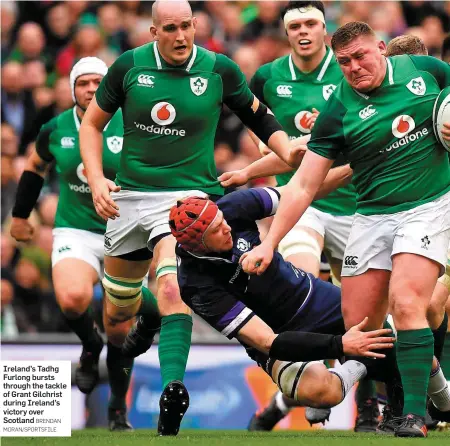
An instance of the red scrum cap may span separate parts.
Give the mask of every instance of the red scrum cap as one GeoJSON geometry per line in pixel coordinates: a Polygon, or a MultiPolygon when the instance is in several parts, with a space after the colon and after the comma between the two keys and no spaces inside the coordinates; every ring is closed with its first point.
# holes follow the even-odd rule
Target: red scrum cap
{"type": "Polygon", "coordinates": [[[184,249],[189,251],[204,252],[208,251],[204,241],[204,235],[217,216],[219,211],[218,206],[212,201],[206,198],[196,197],[190,197],[179,202],[171,208],[169,216],[169,223],[172,234],[184,249]]]}

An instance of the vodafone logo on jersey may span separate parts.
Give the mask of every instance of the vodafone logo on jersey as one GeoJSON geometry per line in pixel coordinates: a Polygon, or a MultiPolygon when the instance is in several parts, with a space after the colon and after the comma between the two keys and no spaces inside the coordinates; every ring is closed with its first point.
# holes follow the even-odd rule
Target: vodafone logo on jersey
{"type": "Polygon", "coordinates": [[[174,107],[170,103],[166,102],[159,102],[153,107],[151,112],[151,116],[154,122],[160,125],[169,125],[173,123],[176,117],[176,111],[174,107]]]}
{"type": "Polygon", "coordinates": [[[398,139],[393,142],[390,146],[386,147],[379,151],[381,153],[388,153],[392,151],[414,142],[426,136],[430,133],[426,127],[419,129],[413,133],[416,126],[414,119],[408,115],[400,115],[393,120],[392,127],[392,132],[394,136],[398,139]]]}
{"type": "Polygon", "coordinates": [[[86,175],[86,171],[84,166],[83,163],[80,163],[77,168],[76,171],[78,177],[82,182],[87,184],[88,183],[86,175]]]}
{"type": "Polygon", "coordinates": [[[415,121],[411,116],[407,115],[400,115],[393,120],[392,127],[392,132],[395,137],[401,138],[409,133],[415,129],[415,121]]]}
{"type": "Polygon", "coordinates": [[[83,184],[79,185],[69,183],[69,188],[73,191],[79,193],[85,193],[90,194],[91,192],[91,188],[87,185],[88,181],[87,182],[86,172],[83,163],[80,163],[76,169],[76,173],[79,179],[83,184]]]}
{"type": "Polygon", "coordinates": [[[307,133],[307,134],[311,133],[311,131],[307,126],[308,119],[312,116],[312,113],[308,111],[301,111],[296,114],[296,115],[294,119],[294,122],[297,129],[303,133],[307,133]]]}

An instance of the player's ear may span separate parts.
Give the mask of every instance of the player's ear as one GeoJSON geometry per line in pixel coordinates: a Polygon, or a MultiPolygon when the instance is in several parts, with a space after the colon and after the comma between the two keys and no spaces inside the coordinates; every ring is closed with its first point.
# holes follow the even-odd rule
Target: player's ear
{"type": "Polygon", "coordinates": [[[195,17],[194,16],[192,22],[194,30],[196,29],[197,23],[197,18],[195,17]]]}
{"type": "Polygon", "coordinates": [[[151,35],[153,40],[156,41],[158,40],[158,35],[157,28],[153,25],[151,25],[150,29],[150,33],[151,35]]]}
{"type": "Polygon", "coordinates": [[[384,55],[386,51],[386,45],[384,41],[379,41],[377,46],[381,53],[382,54],[384,55]]]}

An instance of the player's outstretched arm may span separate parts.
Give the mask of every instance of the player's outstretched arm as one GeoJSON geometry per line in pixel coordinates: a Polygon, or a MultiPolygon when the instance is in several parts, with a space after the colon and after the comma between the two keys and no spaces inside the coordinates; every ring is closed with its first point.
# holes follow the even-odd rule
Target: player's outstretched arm
{"type": "Polygon", "coordinates": [[[34,229],[28,219],[37,201],[44,183],[44,179],[48,172],[54,157],[48,151],[48,137],[51,130],[47,131],[42,129],[36,142],[36,147],[40,148],[42,156],[38,154],[36,149],[34,149],[27,160],[24,171],[19,181],[14,206],[12,212],[13,217],[10,232],[11,236],[18,241],[27,241],[31,240],[34,234],[34,229]]]}
{"type": "Polygon", "coordinates": [[[389,335],[393,332],[389,329],[385,329],[368,332],[361,331],[367,323],[367,318],[358,325],[349,330],[344,336],[295,331],[289,331],[277,335],[267,324],[255,315],[238,331],[237,338],[241,341],[257,349],[272,358],[287,361],[307,361],[320,360],[325,358],[338,359],[345,355],[373,357],[383,358],[385,355],[375,352],[378,350],[393,347],[394,338],[389,335]]]}
{"type": "Polygon", "coordinates": [[[343,187],[347,185],[351,182],[353,174],[353,170],[348,163],[347,165],[337,167],[330,169],[325,179],[316,195],[314,199],[317,200],[323,198],[333,191],[339,188],[343,187]]]}
{"type": "Polygon", "coordinates": [[[104,111],[98,106],[95,96],[94,96],[84,116],[81,124],[79,133],[80,143],[80,151],[89,185],[92,191],[93,201],[97,214],[106,220],[109,218],[114,219],[119,216],[118,207],[112,199],[110,195],[111,191],[117,192],[121,189],[112,181],[105,178],[102,164],[103,140],[102,131],[113,115],[104,111]]]}
{"type": "MultiPolygon", "coordinates": [[[[284,173],[294,170],[291,166],[285,163],[279,156],[272,152],[247,166],[243,169],[235,171],[226,172],[218,178],[223,187],[240,186],[244,185],[249,181],[256,178],[261,178],[284,173]]],[[[292,156],[300,163],[307,149],[306,143],[310,140],[310,134],[291,141],[290,146],[291,152],[296,153],[292,156]]]]}
{"type": "Polygon", "coordinates": [[[274,250],[282,239],[297,222],[302,215],[313,200],[315,196],[333,163],[333,161],[309,151],[305,155],[304,159],[300,167],[282,191],[280,203],[269,231],[266,237],[262,243],[249,252],[243,254],[240,261],[245,272],[249,274],[262,274],[267,268],[272,260],[274,250]]]}

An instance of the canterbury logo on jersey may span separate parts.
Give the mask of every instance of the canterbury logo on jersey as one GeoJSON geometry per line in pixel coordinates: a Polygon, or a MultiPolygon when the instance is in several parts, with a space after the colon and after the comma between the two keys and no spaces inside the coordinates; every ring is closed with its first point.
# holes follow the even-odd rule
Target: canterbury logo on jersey
{"type": "Polygon", "coordinates": [[[292,97],[292,86],[284,85],[278,85],[276,90],[279,97],[292,97]]]}
{"type": "Polygon", "coordinates": [[[58,249],[58,253],[66,252],[67,251],[71,250],[71,247],[67,245],[65,246],[63,246],[58,249]]]}
{"type": "Polygon", "coordinates": [[[61,147],[64,148],[73,148],[75,145],[75,137],[62,137],[61,140],[61,147]]]}
{"type": "Polygon", "coordinates": [[[153,80],[155,77],[151,75],[140,74],[137,79],[138,83],[139,86],[143,86],[153,88],[154,84],[154,82],[153,80]]]}
{"type": "Polygon", "coordinates": [[[377,114],[378,113],[375,108],[374,110],[372,103],[366,107],[362,109],[359,113],[359,117],[363,120],[365,120],[377,114]]]}

